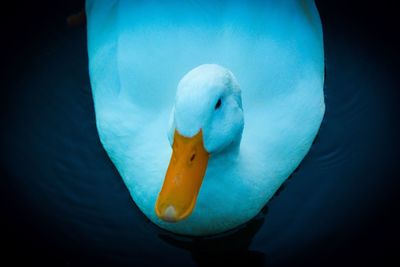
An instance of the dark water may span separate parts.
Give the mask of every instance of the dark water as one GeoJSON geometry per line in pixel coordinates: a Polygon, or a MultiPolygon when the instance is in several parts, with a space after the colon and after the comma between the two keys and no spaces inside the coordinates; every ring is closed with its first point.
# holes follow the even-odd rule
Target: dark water
{"type": "Polygon", "coordinates": [[[326,57],[326,114],[315,143],[299,168],[259,215],[247,225],[228,235],[204,239],[192,239],[177,237],[157,228],[144,217],[135,205],[117,172],[100,144],[97,133],[87,67],[86,34],[84,27],[66,28],[63,20],[69,12],[76,11],[80,4],[77,0],[71,6],[46,3],[39,7],[32,4],[21,11],[16,5],[13,11],[22,22],[6,31],[11,40],[4,52],[1,104],[0,163],[1,169],[1,240],[6,247],[1,254],[15,262],[38,263],[72,266],[86,264],[187,266],[244,263],[255,265],[342,265],[372,263],[380,265],[394,258],[399,235],[397,214],[398,208],[399,173],[397,168],[399,142],[398,111],[399,93],[396,34],[390,7],[363,6],[364,10],[355,4],[318,2],[324,28],[326,57]]]}

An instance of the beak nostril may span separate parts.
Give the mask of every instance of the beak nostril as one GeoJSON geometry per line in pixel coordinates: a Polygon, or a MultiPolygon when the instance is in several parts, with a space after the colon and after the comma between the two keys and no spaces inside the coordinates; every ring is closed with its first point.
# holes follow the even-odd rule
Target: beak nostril
{"type": "Polygon", "coordinates": [[[190,158],[190,162],[192,162],[195,158],[196,154],[194,152],[190,158]]]}

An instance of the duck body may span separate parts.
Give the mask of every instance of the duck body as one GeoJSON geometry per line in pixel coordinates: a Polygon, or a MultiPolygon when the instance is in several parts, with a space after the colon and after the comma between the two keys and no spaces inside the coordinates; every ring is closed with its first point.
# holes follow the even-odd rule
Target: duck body
{"type": "MultiPolygon", "coordinates": [[[[216,2],[174,1],[167,3],[160,1],[97,1],[87,0],[89,68],[96,114],[96,122],[101,142],[121,175],[133,199],[142,212],[154,223],[163,228],[179,234],[197,236],[217,234],[237,227],[254,217],[299,164],[309,150],[321,123],[325,110],[323,89],[324,75],[324,56],[321,24],[317,10],[313,1],[248,1],[216,2]],[[243,109],[243,124],[234,146],[210,154],[207,168],[192,214],[184,220],[174,223],[161,220],[157,215],[154,207],[161,189],[172,152],[173,134],[175,129],[190,137],[198,132],[200,126],[195,126],[196,118],[189,105],[180,111],[174,110],[183,94],[177,86],[186,73],[199,66],[204,71],[227,69],[233,74],[241,90],[240,109],[243,109]],[[177,118],[189,122],[176,125],[177,118]]],[[[192,89],[199,102],[213,94],[202,97],[200,90],[192,89]]],[[[205,147],[210,151],[213,143],[204,139],[205,147]]]]}

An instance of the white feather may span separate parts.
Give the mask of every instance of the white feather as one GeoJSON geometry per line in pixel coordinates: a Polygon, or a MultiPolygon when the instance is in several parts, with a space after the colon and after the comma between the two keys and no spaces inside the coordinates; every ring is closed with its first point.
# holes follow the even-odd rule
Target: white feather
{"type": "Polygon", "coordinates": [[[97,125],[101,141],[111,159],[117,168],[137,205],[151,221],[164,228],[180,234],[197,235],[213,234],[225,231],[244,223],[256,215],[305,156],[320,126],[324,112],[323,81],[324,60],[322,34],[319,16],[313,1],[266,1],[257,4],[241,1],[216,4],[212,1],[197,3],[190,1],[178,1],[166,4],[161,1],[91,1],[87,2],[90,75],[94,99],[97,125]],[[161,188],[171,153],[169,141],[175,127],[184,135],[191,136],[203,128],[206,149],[212,153],[194,211],[188,219],[174,224],[161,221],[154,212],[156,198],[161,188]],[[222,93],[229,97],[221,110],[226,116],[211,119],[215,103],[222,93]],[[232,140],[239,140],[242,136],[239,150],[226,150],[232,140]]]}

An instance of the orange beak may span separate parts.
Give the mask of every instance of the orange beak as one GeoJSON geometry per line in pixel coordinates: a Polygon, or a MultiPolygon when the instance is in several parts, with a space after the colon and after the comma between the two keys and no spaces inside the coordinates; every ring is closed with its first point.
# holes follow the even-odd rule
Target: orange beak
{"type": "Polygon", "coordinates": [[[209,158],[209,154],[204,147],[201,129],[195,136],[188,138],[181,135],[176,130],[174,134],[173,151],[162,188],[158,196],[155,207],[155,211],[158,217],[163,220],[169,222],[178,222],[188,217],[192,212],[195,206],[197,198],[206,170],[209,158]]]}

